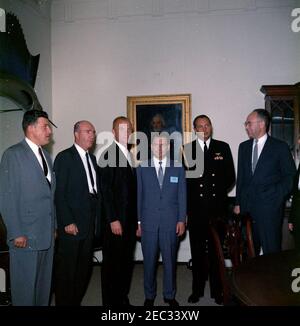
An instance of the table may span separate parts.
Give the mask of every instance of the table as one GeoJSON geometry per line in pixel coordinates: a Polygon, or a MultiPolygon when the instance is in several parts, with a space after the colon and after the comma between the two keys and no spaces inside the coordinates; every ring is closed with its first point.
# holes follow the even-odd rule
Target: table
{"type": "Polygon", "coordinates": [[[283,306],[300,305],[300,292],[292,292],[292,283],[294,280],[300,291],[300,253],[293,250],[288,250],[277,253],[259,256],[248,260],[237,267],[232,273],[231,281],[232,291],[235,296],[242,304],[252,306],[283,306]],[[292,276],[292,272],[295,268],[299,269],[299,274],[295,276],[292,276]]]}

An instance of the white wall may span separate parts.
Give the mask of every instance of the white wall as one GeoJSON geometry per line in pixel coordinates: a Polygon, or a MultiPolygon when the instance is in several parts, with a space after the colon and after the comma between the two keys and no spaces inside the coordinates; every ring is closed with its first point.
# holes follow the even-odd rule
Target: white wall
{"type": "MultiPolygon", "coordinates": [[[[253,109],[264,106],[264,98],[259,88],[264,84],[294,84],[300,80],[300,33],[291,32],[291,9],[300,6],[300,1],[278,0],[78,0],[52,1],[52,30],[53,118],[59,127],[55,132],[54,155],[73,143],[72,130],[73,125],[77,120],[88,119],[94,123],[98,131],[110,130],[112,119],[118,115],[126,115],[126,96],[186,93],[192,93],[192,118],[201,113],[209,115],[213,121],[215,138],[229,142],[236,162],[238,144],[247,138],[243,126],[247,114],[253,109]]],[[[189,254],[187,238],[179,251],[179,260],[186,260],[189,254]]],[[[137,257],[142,258],[138,250],[137,257]]]]}
{"type": "MultiPolygon", "coordinates": [[[[12,1],[6,0],[0,0],[0,7],[16,15],[22,27],[29,52],[33,55],[40,54],[40,59],[35,86],[35,90],[38,96],[39,100],[45,111],[47,111],[50,117],[52,116],[52,95],[51,48],[50,7],[50,2],[42,1],[38,2],[33,0],[16,0],[12,1]]],[[[0,114],[0,158],[5,149],[9,146],[21,140],[23,136],[21,124],[23,112],[16,112],[14,113],[6,113],[0,114]]],[[[17,108],[15,104],[3,98],[0,98],[0,105],[1,109],[13,108],[17,108]]]]}
{"type": "Polygon", "coordinates": [[[54,1],[52,7],[53,116],[60,128],[55,131],[54,155],[72,143],[72,126],[75,121],[85,118],[91,120],[99,131],[110,130],[112,118],[120,114],[126,114],[126,96],[142,95],[192,93],[192,116],[205,112],[212,118],[216,137],[229,142],[235,158],[239,142],[246,138],[243,126],[247,113],[253,109],[264,105],[263,95],[259,90],[262,84],[292,84],[300,80],[300,33],[292,33],[290,26],[292,21],[291,10],[300,1],[278,0],[206,0],[200,1],[152,0],[105,0],[87,1],[54,1]]]}
{"type": "MultiPolygon", "coordinates": [[[[34,0],[22,0],[6,1],[0,0],[0,7],[16,15],[23,29],[29,52],[33,55],[40,54],[40,60],[35,87],[38,97],[44,109],[51,117],[52,113],[52,89],[51,71],[50,30],[50,3],[41,1],[39,6],[34,0]]],[[[21,140],[24,136],[21,125],[23,111],[0,113],[0,159],[4,150],[8,147],[21,140]]],[[[0,97],[0,109],[17,109],[16,105],[9,100],[5,98],[0,97]]],[[[0,268],[0,291],[5,291],[5,273],[0,268]]]]}

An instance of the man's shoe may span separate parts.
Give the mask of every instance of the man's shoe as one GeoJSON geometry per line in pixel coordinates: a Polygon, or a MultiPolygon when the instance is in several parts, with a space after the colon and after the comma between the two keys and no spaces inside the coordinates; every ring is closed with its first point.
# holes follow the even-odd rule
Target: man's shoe
{"type": "Polygon", "coordinates": [[[222,305],[223,304],[223,300],[222,297],[219,296],[215,298],[215,303],[219,305],[222,305]]]}
{"type": "Polygon", "coordinates": [[[170,299],[164,298],[164,302],[169,304],[169,306],[174,307],[178,307],[179,305],[179,303],[175,300],[177,299],[170,299]]]}
{"type": "Polygon", "coordinates": [[[144,304],[145,307],[153,307],[154,305],[154,299],[145,299],[144,304]]]}
{"type": "Polygon", "coordinates": [[[189,296],[188,301],[188,303],[196,303],[200,300],[200,296],[193,293],[189,296]]]}
{"type": "Polygon", "coordinates": [[[130,307],[132,306],[130,302],[128,297],[125,297],[122,302],[122,306],[123,306],[127,307],[125,306],[130,307]]]}

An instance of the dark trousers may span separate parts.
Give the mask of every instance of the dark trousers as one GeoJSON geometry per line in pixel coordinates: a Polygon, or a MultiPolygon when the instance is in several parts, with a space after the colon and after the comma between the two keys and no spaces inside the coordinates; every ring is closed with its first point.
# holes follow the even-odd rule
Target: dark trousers
{"type": "Polygon", "coordinates": [[[121,236],[114,235],[111,231],[110,224],[107,224],[105,232],[103,246],[103,257],[101,275],[103,306],[119,306],[128,304],[128,297],[132,276],[134,262],[133,258],[136,241],[136,237],[135,232],[136,232],[135,225],[123,229],[123,235],[121,236]]]}
{"type": "Polygon", "coordinates": [[[283,211],[281,207],[280,207],[271,215],[271,213],[266,214],[265,210],[262,210],[260,206],[253,204],[249,212],[252,219],[252,230],[255,253],[258,256],[262,247],[263,254],[275,253],[281,251],[282,229],[283,217],[283,211]],[[269,217],[272,216],[272,221],[269,217]]]}
{"type": "Polygon", "coordinates": [[[217,264],[216,257],[211,237],[209,233],[209,219],[204,220],[206,221],[201,221],[201,223],[189,223],[189,231],[190,245],[192,261],[192,291],[195,295],[200,297],[204,295],[204,291],[206,282],[209,279],[211,295],[212,298],[221,298],[221,285],[220,280],[218,276],[217,269],[217,264]]]}
{"type": "Polygon", "coordinates": [[[60,238],[57,244],[57,250],[55,256],[54,286],[56,306],[79,306],[86,291],[90,277],[92,269],[93,246],[95,213],[96,207],[96,200],[91,199],[92,212],[91,224],[86,239],[78,239],[72,236],[60,238]]]}

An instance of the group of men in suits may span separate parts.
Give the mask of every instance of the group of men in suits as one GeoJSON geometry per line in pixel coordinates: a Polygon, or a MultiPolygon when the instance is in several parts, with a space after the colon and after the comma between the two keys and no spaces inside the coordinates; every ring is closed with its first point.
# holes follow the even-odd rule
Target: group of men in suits
{"type": "Polygon", "coordinates": [[[39,110],[30,110],[24,114],[22,124],[25,136],[24,140],[6,150],[2,157],[0,169],[0,210],[7,229],[7,239],[10,250],[10,273],[12,305],[43,306],[49,305],[51,289],[55,240],[57,236],[54,270],[54,288],[57,305],[79,305],[85,292],[92,262],[92,243],[97,226],[100,210],[100,191],[98,167],[94,156],[89,151],[95,142],[95,129],[89,121],[80,121],[74,125],[74,146],[60,153],[55,160],[54,169],[49,155],[42,147],[48,144],[52,133],[47,113],[39,110]]]}
{"type": "MultiPolygon", "coordinates": [[[[192,261],[192,293],[188,299],[189,303],[195,303],[203,296],[206,281],[209,276],[212,297],[219,303],[221,293],[215,271],[208,229],[211,222],[227,213],[227,193],[235,184],[235,175],[233,161],[229,144],[212,138],[212,123],[207,115],[196,116],[193,123],[196,139],[183,147],[184,167],[171,160],[168,154],[170,146],[168,138],[160,132],[152,138],[152,157],[135,169],[127,141],[132,131],[132,126],[127,117],[118,117],[113,122],[114,141],[102,154],[100,160],[109,163],[100,169],[91,151],[95,141],[95,128],[89,121],[80,121],[74,125],[74,145],[58,154],[54,163],[54,171],[49,155],[41,147],[50,143],[51,130],[46,112],[33,110],[25,113],[23,118],[24,140],[6,150],[2,157],[0,169],[0,211],[6,224],[10,251],[11,292],[14,305],[49,305],[55,236],[58,229],[54,268],[54,287],[57,305],[80,305],[87,286],[92,262],[93,239],[102,225],[103,241],[102,286],[103,304],[107,306],[125,306],[130,304],[128,297],[131,280],[136,236],[141,237],[144,260],[144,276],[145,306],[153,306],[156,294],[156,282],[155,275],[158,252],[162,254],[164,273],[163,295],[165,302],[172,306],[177,306],[175,272],[179,237],[185,232],[186,219],[189,230],[192,261]],[[205,263],[208,242],[209,264],[205,263]],[[190,172],[192,177],[185,179],[190,172]]],[[[280,251],[282,212],[284,201],[291,191],[295,168],[291,154],[286,144],[267,135],[270,119],[267,111],[258,109],[253,111],[247,118],[245,126],[250,139],[239,146],[236,202],[235,213],[250,213],[253,219],[253,234],[256,251],[262,250],[266,253],[280,251]]]]}

